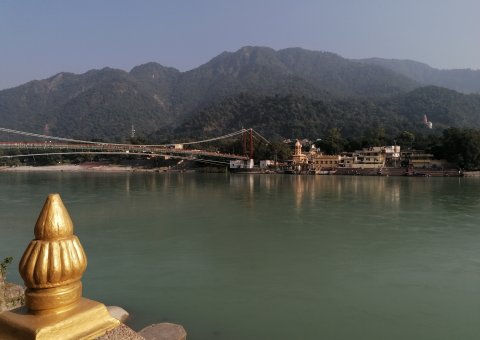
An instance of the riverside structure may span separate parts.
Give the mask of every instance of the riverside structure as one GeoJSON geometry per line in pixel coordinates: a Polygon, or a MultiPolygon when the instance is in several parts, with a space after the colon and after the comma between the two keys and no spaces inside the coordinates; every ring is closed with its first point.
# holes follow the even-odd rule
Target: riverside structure
{"type": "Polygon", "coordinates": [[[440,160],[435,160],[433,154],[426,153],[418,150],[410,150],[401,152],[400,146],[396,145],[392,146],[377,146],[366,148],[352,152],[344,152],[339,155],[326,155],[321,152],[312,145],[310,151],[306,153],[302,153],[302,143],[297,139],[294,148],[294,153],[290,162],[290,167],[293,173],[352,175],[388,175],[399,176],[403,175],[410,176],[459,176],[463,173],[440,160]]]}

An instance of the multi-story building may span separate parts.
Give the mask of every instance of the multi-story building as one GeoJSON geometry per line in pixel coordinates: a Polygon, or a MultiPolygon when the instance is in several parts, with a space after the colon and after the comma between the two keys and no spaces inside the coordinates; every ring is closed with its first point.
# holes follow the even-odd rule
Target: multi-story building
{"type": "Polygon", "coordinates": [[[408,167],[419,168],[429,168],[435,166],[441,167],[443,162],[434,160],[434,155],[425,152],[421,150],[410,150],[412,151],[402,152],[401,158],[404,165],[408,167]]]}
{"type": "Polygon", "coordinates": [[[292,158],[292,164],[295,170],[300,171],[310,171],[333,170],[338,167],[340,160],[340,155],[326,155],[320,152],[312,145],[311,149],[307,154],[302,153],[302,147],[301,142],[297,140],[292,158]]]}
{"type": "Polygon", "coordinates": [[[297,140],[294,153],[292,157],[292,164],[297,171],[303,171],[308,170],[312,171],[333,170],[338,167],[353,168],[381,168],[387,166],[400,166],[400,146],[386,146],[365,148],[351,153],[343,153],[340,155],[324,155],[312,146],[310,152],[306,153],[302,153],[302,144],[297,140]]]}

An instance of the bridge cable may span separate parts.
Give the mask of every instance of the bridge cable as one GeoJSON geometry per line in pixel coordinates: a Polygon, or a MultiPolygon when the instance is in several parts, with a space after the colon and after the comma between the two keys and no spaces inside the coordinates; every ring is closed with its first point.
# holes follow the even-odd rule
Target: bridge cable
{"type": "MultiPolygon", "coordinates": [[[[70,142],[75,143],[79,143],[99,145],[104,145],[127,146],[132,146],[132,144],[117,143],[103,142],[96,142],[84,140],[80,140],[68,138],[58,137],[33,133],[22,131],[4,128],[0,127],[0,132],[12,133],[22,135],[39,138],[56,140],[70,142]]],[[[213,141],[223,139],[229,138],[247,131],[246,129],[243,129],[232,133],[217,137],[199,141],[180,143],[161,144],[141,145],[134,145],[137,147],[149,147],[168,146],[172,146],[176,144],[188,145],[204,143],[213,141]]]]}

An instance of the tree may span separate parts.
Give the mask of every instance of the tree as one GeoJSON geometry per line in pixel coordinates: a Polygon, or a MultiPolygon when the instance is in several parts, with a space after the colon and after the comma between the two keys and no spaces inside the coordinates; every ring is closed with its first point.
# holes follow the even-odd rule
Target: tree
{"type": "Polygon", "coordinates": [[[413,148],[413,144],[415,140],[415,135],[412,133],[408,131],[404,131],[396,137],[396,144],[401,146],[402,149],[411,149],[413,148]]]}
{"type": "Polygon", "coordinates": [[[321,150],[326,154],[333,155],[339,154],[344,150],[346,142],[344,138],[342,137],[340,129],[336,128],[331,128],[326,138],[320,141],[319,145],[321,150]]]}
{"type": "Polygon", "coordinates": [[[475,129],[468,129],[450,128],[445,130],[444,129],[441,145],[437,149],[438,156],[442,157],[462,168],[468,170],[475,170],[480,169],[480,131],[475,129]]]}
{"type": "Polygon", "coordinates": [[[386,139],[385,130],[383,126],[374,124],[375,125],[365,129],[362,142],[363,147],[380,146],[385,145],[386,143],[386,139]]]}

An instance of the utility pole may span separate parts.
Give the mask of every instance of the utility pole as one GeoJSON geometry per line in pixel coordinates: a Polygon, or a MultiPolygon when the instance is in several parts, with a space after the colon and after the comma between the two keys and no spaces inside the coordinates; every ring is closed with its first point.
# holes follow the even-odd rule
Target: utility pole
{"type": "Polygon", "coordinates": [[[135,131],[133,123],[131,126],[131,136],[130,136],[132,139],[135,138],[135,131]]]}

